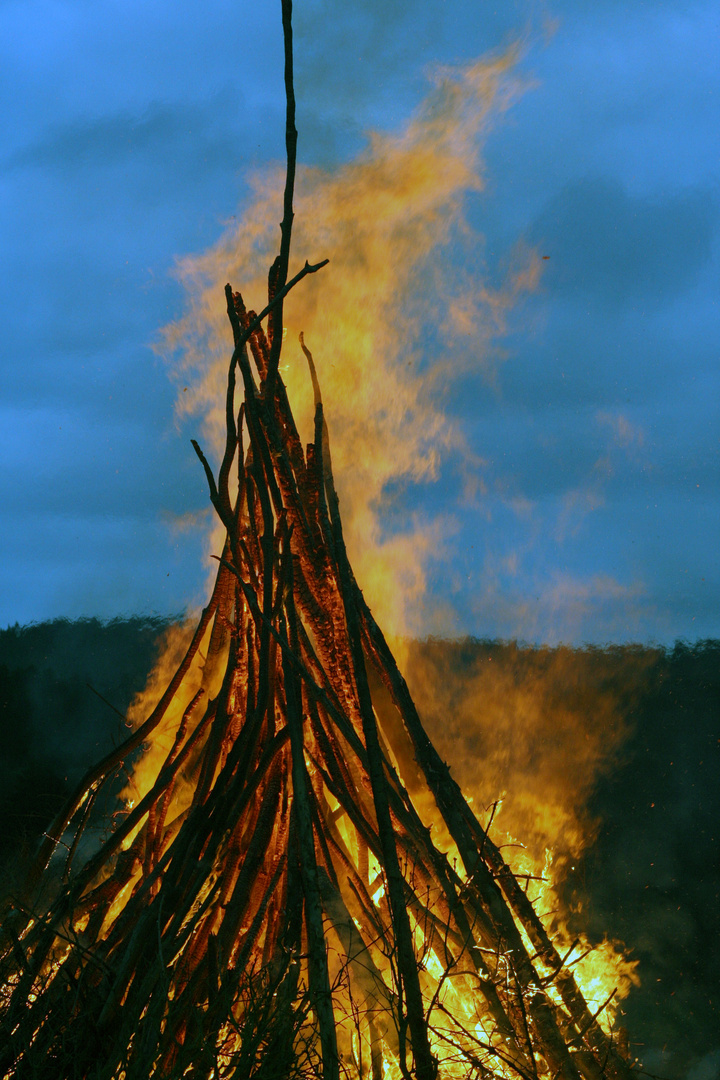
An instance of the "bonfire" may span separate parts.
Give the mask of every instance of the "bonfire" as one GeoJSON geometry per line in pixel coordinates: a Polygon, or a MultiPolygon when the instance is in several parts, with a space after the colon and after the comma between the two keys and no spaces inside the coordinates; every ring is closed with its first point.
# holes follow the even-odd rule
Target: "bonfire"
{"type": "Polygon", "coordinates": [[[214,587],[181,663],[155,708],[127,739],[87,774],[46,834],[22,892],[5,904],[0,943],[0,1077],[103,1080],[271,1078],[521,1078],[525,1080],[627,1080],[631,1070],[601,1006],[591,1010],[576,983],[568,951],[555,944],[520,878],[515,876],[426,735],[408,687],[353,575],[346,553],[321,392],[311,352],[301,340],[315,397],[314,442],[303,448],[279,371],[285,295],[326,263],[308,264],[289,279],[296,144],[290,0],[282,0],[287,108],[287,167],[280,251],[269,272],[267,307],[259,314],[246,309],[241,294],[226,287],[227,312],[234,340],[227,381],[225,452],[217,474],[194,442],[225,537],[214,587]],[[94,810],[122,767],[133,768],[140,748],[145,750],[142,788],[99,841],[94,810]]]}

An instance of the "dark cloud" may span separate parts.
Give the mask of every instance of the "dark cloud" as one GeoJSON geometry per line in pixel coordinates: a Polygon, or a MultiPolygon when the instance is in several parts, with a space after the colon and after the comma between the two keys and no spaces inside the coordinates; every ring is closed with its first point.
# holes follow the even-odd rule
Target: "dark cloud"
{"type": "Polygon", "coordinates": [[[587,178],[568,185],[550,199],[529,230],[529,240],[549,256],[545,284],[548,293],[570,297],[593,296],[610,305],[621,305],[642,300],[654,306],[692,286],[710,257],[718,218],[717,200],[710,190],[692,190],[656,199],[640,198],[626,192],[617,181],[601,178],[587,178]]]}
{"type": "Polygon", "coordinates": [[[151,162],[156,175],[156,186],[162,189],[174,177],[186,184],[194,177],[202,175],[207,182],[208,173],[218,169],[233,173],[248,148],[264,141],[261,134],[263,119],[268,119],[268,107],[249,114],[239,93],[231,88],[207,101],[150,102],[141,111],[123,110],[98,116],[91,115],[53,126],[10,154],[4,162],[6,170],[29,169],[50,170],[77,176],[100,169],[135,169],[151,162]]]}
{"type": "Polygon", "coordinates": [[[362,0],[343,11],[343,18],[338,18],[334,0],[315,0],[297,7],[294,13],[299,119],[303,151],[314,162],[327,163],[355,152],[369,129],[391,129],[412,112],[427,91],[428,79],[438,66],[462,63],[488,52],[502,50],[518,40],[537,22],[535,4],[524,0],[510,0],[501,7],[484,9],[480,18],[464,4],[415,3],[410,0],[396,0],[390,5],[381,0],[362,0]]]}
{"type": "Polygon", "coordinates": [[[64,125],[48,132],[41,138],[11,155],[6,162],[6,168],[34,167],[41,168],[83,169],[100,165],[123,163],[131,156],[155,151],[162,144],[183,142],[192,130],[191,113],[198,111],[186,106],[182,112],[167,105],[154,104],[140,117],[129,113],[88,119],[64,125]]]}

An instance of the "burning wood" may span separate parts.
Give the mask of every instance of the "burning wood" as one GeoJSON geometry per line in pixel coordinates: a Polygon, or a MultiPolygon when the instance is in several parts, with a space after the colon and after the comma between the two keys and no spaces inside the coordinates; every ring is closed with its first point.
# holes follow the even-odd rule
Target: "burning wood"
{"type": "Polygon", "coordinates": [[[303,450],[279,371],[283,297],[304,277],[325,265],[308,265],[288,281],[296,141],[289,0],[283,0],[288,162],[280,254],[269,272],[268,306],[257,316],[228,285],[225,298],[234,341],[227,386],[225,452],[217,477],[195,442],[226,537],[214,589],[179,668],[155,709],[126,742],[91,770],[48,832],[23,894],[4,912],[0,974],[0,1076],[8,1078],[289,1077],[500,1077],[626,1080],[630,1067],[576,985],[567,955],[560,955],[521,884],[477,819],[424,730],[404,680],[353,576],[345,548],[320,389],[311,353],[302,342],[315,392],[315,440],[303,450]],[[99,793],[138,749],[163,731],[173,737],[137,801],[95,851],[88,850],[88,824],[99,793]],[[417,767],[401,777],[398,762],[413,759],[417,767]],[[243,383],[243,404],[236,410],[237,370],[243,383]],[[432,825],[448,835],[448,844],[433,840],[432,825]],[[63,881],[45,898],[61,867],[63,881]],[[433,802],[435,821],[419,811],[433,802]]]}

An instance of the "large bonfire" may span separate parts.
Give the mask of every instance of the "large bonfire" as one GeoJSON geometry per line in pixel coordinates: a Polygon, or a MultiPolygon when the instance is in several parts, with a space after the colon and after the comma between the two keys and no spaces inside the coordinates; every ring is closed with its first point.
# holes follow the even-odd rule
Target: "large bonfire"
{"type": "Polygon", "coordinates": [[[308,265],[288,281],[296,143],[289,0],[283,0],[288,162],[279,255],[269,272],[268,305],[259,316],[227,285],[227,310],[235,341],[228,374],[225,453],[216,477],[197,443],[213,505],[227,534],[214,588],[182,662],[157,705],[126,742],[89,772],[47,833],[21,895],[5,905],[0,942],[0,1078],[142,1080],[161,1078],[418,1077],[627,1080],[631,1069],[607,1021],[606,1001],[591,1010],[575,979],[569,951],[554,942],[528,894],[528,882],[513,874],[428,738],[396,662],[354,578],[346,554],[321,395],[311,354],[303,343],[315,395],[315,440],[303,450],[279,371],[284,297],[300,280],[326,264],[308,265]],[[144,746],[142,791],[102,842],[89,827],[100,795],[144,746]],[[237,371],[245,399],[236,408],[237,371]]]}

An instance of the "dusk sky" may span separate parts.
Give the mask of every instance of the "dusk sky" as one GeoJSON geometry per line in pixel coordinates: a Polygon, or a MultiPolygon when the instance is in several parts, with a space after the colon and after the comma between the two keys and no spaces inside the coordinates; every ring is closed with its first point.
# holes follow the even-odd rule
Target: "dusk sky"
{"type": "MultiPolygon", "coordinates": [[[[552,642],[671,641],[720,636],[720,319],[719,312],[720,12],[711,0],[556,0],[494,4],[456,0],[295,1],[295,44],[300,164],[331,178],[356,161],[369,162],[369,132],[399,137],[446,72],[516,49],[502,90],[477,136],[479,182],[455,193],[455,239],[442,250],[442,277],[450,294],[457,271],[455,325],[470,305],[477,333],[453,371],[457,341],[435,394],[454,439],[439,446],[434,476],[388,478],[373,504],[386,537],[413,521],[432,541],[422,557],[428,587],[411,629],[552,642]]],[[[258,196],[250,181],[283,158],[284,110],[280,4],[181,0],[1,0],[2,309],[0,626],[64,616],[175,613],[202,600],[207,578],[208,491],[189,439],[202,431],[202,415],[175,417],[184,384],[156,349],[163,327],[183,317],[189,299],[176,271],[179,259],[209,252],[258,196]]],[[[412,353],[423,372],[443,347],[443,333],[425,327],[412,353]]],[[[329,253],[294,248],[293,266],[329,253]]],[[[344,439],[328,412],[334,445],[344,439]]],[[[321,373],[324,344],[313,343],[321,373]]],[[[416,274],[425,283],[433,259],[416,274]]]]}

